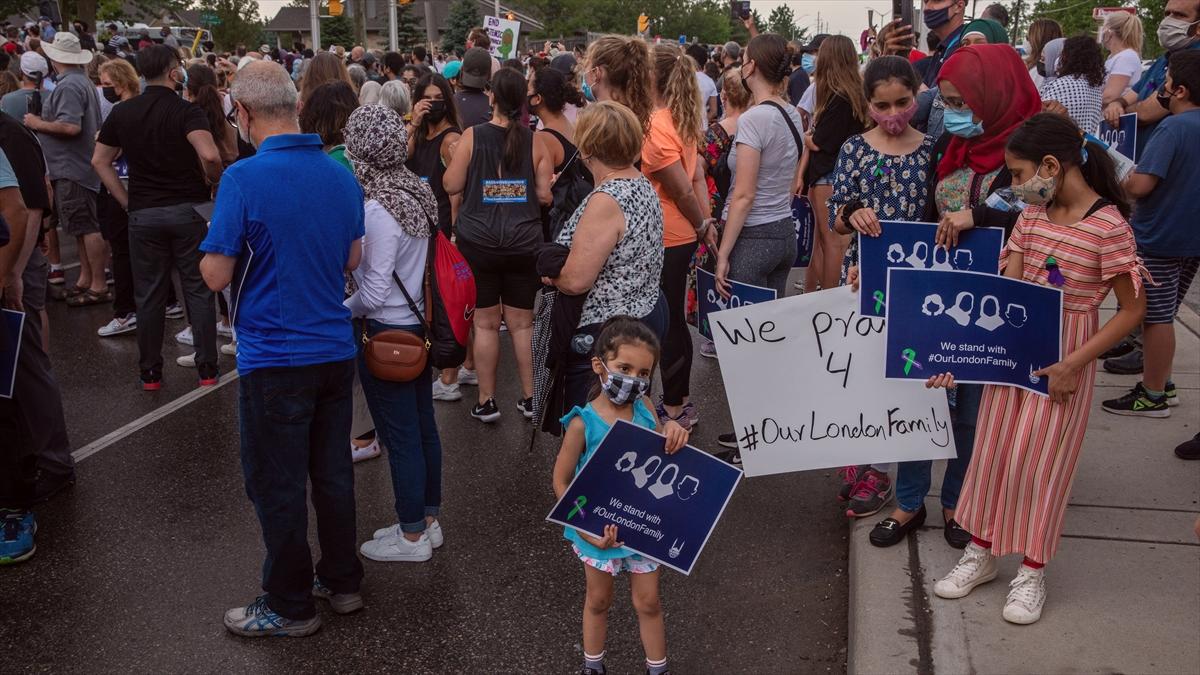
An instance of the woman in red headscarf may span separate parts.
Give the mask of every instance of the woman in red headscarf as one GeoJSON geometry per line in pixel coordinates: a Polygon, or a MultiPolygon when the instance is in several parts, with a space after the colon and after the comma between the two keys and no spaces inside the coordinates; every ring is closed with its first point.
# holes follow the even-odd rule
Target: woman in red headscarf
{"type": "Polygon", "coordinates": [[[1011,178],[1004,164],[1004,149],[1009,136],[1025,121],[1041,110],[1041,102],[1019,55],[1010,45],[973,45],[958,48],[941,68],[938,81],[946,132],[935,147],[935,156],[940,156],[927,220],[939,222],[938,243],[953,245],[961,231],[972,227],[1003,226],[1009,233],[1019,212],[987,207],[988,196],[1011,185],[1011,178]]]}

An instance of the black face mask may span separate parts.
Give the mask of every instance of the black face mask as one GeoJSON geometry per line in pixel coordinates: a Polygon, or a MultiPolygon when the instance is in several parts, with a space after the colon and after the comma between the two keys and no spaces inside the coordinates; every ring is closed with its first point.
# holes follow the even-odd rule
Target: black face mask
{"type": "Polygon", "coordinates": [[[1156,99],[1159,105],[1165,110],[1170,111],[1170,103],[1172,98],[1172,94],[1166,91],[1165,87],[1156,92],[1156,99]]]}
{"type": "Polygon", "coordinates": [[[439,100],[430,100],[430,105],[425,117],[430,123],[435,124],[439,123],[446,117],[446,105],[445,101],[439,100]]]}
{"type": "Polygon", "coordinates": [[[102,92],[105,99],[111,103],[117,103],[121,101],[120,96],[115,92],[115,87],[102,87],[102,92]]]}
{"type": "Polygon", "coordinates": [[[1044,62],[1038,62],[1036,65],[1036,71],[1040,77],[1046,77],[1046,66],[1044,62]]]}

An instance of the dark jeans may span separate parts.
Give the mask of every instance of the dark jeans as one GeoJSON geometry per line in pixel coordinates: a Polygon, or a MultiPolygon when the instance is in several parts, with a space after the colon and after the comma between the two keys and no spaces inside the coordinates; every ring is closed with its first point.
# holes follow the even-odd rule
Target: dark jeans
{"type": "Polygon", "coordinates": [[[161,371],[163,362],[161,353],[165,327],[165,311],[171,279],[172,265],[178,273],[193,334],[197,365],[217,366],[216,325],[213,293],[208,289],[199,271],[199,263],[202,255],[198,247],[207,234],[206,222],[189,204],[141,209],[129,213],[129,236],[138,321],[137,339],[140,353],[139,366],[142,371],[161,371]]]}
{"type": "MultiPolygon", "coordinates": [[[[951,409],[951,422],[958,457],[947,461],[940,492],[942,508],[952,510],[956,508],[968,466],[972,456],[977,422],[984,384],[959,384],[955,391],[955,404],[951,409]]],[[[910,513],[918,510],[923,503],[931,487],[932,461],[899,462],[896,489],[897,504],[903,510],[910,513]]]]}
{"type": "MultiPolygon", "coordinates": [[[[367,367],[360,342],[357,364],[359,377],[367,404],[376,425],[376,434],[387,450],[395,501],[395,510],[403,532],[418,533],[426,529],[425,516],[438,516],[441,502],[442,450],[433,409],[431,369],[426,369],[412,382],[397,382],[381,380],[373,376],[367,367]]],[[[368,335],[373,335],[388,329],[401,329],[424,335],[420,326],[392,326],[371,320],[368,324],[368,335]]]]}
{"type": "Polygon", "coordinates": [[[101,233],[110,246],[114,296],[113,305],[114,318],[122,318],[136,311],[133,274],[130,257],[129,218],[127,213],[103,186],[98,197],[98,215],[101,233]]]}
{"type": "Polygon", "coordinates": [[[37,456],[28,427],[23,422],[23,402],[16,398],[0,398],[0,438],[4,439],[0,444],[0,508],[26,510],[32,507],[36,487],[37,456]]]}
{"type": "MultiPolygon", "coordinates": [[[[50,357],[43,348],[42,324],[34,303],[28,297],[24,305],[26,317],[23,327],[21,347],[14,386],[14,397],[20,400],[21,419],[37,460],[37,468],[44,473],[59,476],[73,474],[74,466],[64,413],[61,391],[53,373],[50,357]]],[[[0,434],[0,444],[6,443],[4,436],[0,434]]]]}
{"type": "Polygon", "coordinates": [[[262,570],[262,585],[270,608],[286,618],[304,620],[317,614],[311,593],[314,567],[308,541],[308,516],[306,488],[310,479],[321,557],[315,569],[322,582],[336,593],[358,592],[364,570],[357,556],[353,465],[348,441],[351,432],[353,360],[305,366],[256,369],[241,376],[239,386],[241,454],[246,490],[255,508],[262,530],[267,555],[262,570]]]}
{"type": "Polygon", "coordinates": [[[686,318],[686,300],[690,263],[698,245],[696,242],[665,248],[661,279],[661,288],[665,296],[668,310],[666,339],[662,342],[660,369],[663,381],[663,404],[671,406],[682,405],[683,399],[689,395],[691,370],[693,358],[693,344],[686,318]]]}

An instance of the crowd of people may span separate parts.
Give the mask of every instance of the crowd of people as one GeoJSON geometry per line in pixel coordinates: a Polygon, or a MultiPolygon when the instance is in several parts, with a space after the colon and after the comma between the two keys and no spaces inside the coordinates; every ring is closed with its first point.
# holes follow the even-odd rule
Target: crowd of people
{"type": "MultiPolygon", "coordinates": [[[[1051,18],[1034,19],[1023,44],[1011,45],[1003,5],[969,21],[966,0],[925,1],[926,45],[897,19],[862,40],[821,34],[805,45],[769,32],[711,48],[608,35],[573,53],[556,45],[501,64],[482,28],[470,33],[463,55],[270,48],[192,54],[165,30],[159,40],[95,39],[79,21],[69,30],[8,30],[0,55],[0,273],[5,307],[26,313],[14,396],[0,401],[0,474],[1,564],[28,560],[35,552],[34,506],[75,481],[62,405],[47,351],[46,285],[57,285],[67,306],[113,305],[101,339],[136,332],[140,388],[162,388],[167,319],[187,320],[174,339],[195,348],[177,364],[195,370],[201,388],[219,384],[218,354],[237,355],[242,466],[266,545],[261,597],[224,615],[227,629],[242,636],[309,635],[320,628],[316,599],[343,615],[361,608],[362,557],[385,562],[427,562],[446,537],[440,524],[442,456],[434,405],[455,403],[475,386],[468,416],[490,425],[512,410],[563,440],[552,483],[560,495],[617,418],[665,433],[669,452],[682,447],[702,416],[691,397],[695,271],[711,270],[724,297],[733,281],[786,292],[797,243],[791,199],[807,194],[817,216],[813,259],[797,293],[857,284],[858,237],[880,235],[883,220],[933,221],[944,246],[975,226],[1004,228],[1003,275],[1063,288],[1063,360],[1049,368],[1050,396],[932,376],[927,386],[947,387],[958,456],[947,463],[940,490],[947,544],[966,551],[934,590],[954,599],[995,578],[998,555],[1025,556],[1002,613],[1013,624],[1037,622],[1046,600],[1044,567],[1054,556],[1087,422],[1096,368],[1145,375],[1129,394],[1102,403],[1107,413],[1165,418],[1179,399],[1171,379],[1175,316],[1200,263],[1200,241],[1189,224],[1186,202],[1200,177],[1187,163],[1200,147],[1200,0],[1169,0],[1157,35],[1166,52],[1142,70],[1143,27],[1136,14],[1112,13],[1095,35],[1066,36],[1051,18]],[[372,344],[406,335],[427,346],[439,338],[430,279],[445,245],[462,257],[476,286],[471,337],[462,361],[401,376],[375,360],[372,344]],[[352,465],[387,450],[397,519],[358,543],[352,465]],[[1097,128],[1136,113],[1139,151],[1137,167],[1122,176],[1097,128]],[[505,332],[522,390],[517,401],[496,400],[505,332]],[[76,238],[80,274],[68,285],[58,241],[76,238]],[[322,557],[314,567],[307,540],[309,480],[322,557]],[[355,398],[365,399],[374,430],[351,431],[355,398]],[[1121,308],[1101,327],[1096,310],[1111,290],[1121,308]]],[[[605,625],[615,575],[629,571],[650,675],[668,672],[657,564],[621,547],[615,528],[602,538],[566,531],[586,573],[583,673],[603,673],[605,625]]],[[[838,495],[850,517],[871,517],[895,497],[895,507],[869,534],[875,546],[894,546],[924,522],[932,462],[844,467],[838,495]]],[[[740,465],[737,438],[722,433],[723,459],[740,465]]],[[[1175,450],[1182,459],[1200,459],[1199,435],[1175,450]]],[[[700,342],[699,354],[718,359],[713,343],[700,342]]]]}

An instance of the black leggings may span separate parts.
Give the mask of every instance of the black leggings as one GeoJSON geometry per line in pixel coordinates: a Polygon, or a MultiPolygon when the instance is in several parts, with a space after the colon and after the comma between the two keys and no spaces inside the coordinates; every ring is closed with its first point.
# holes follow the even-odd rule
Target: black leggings
{"type": "Polygon", "coordinates": [[[661,280],[661,288],[666,299],[668,311],[666,337],[662,345],[661,370],[663,382],[663,404],[670,406],[680,406],[689,394],[691,369],[693,357],[693,346],[686,318],[687,284],[690,264],[698,244],[694,242],[670,247],[665,249],[661,280]]]}

